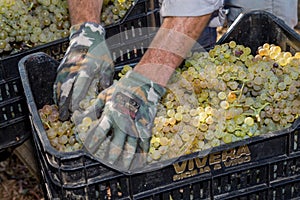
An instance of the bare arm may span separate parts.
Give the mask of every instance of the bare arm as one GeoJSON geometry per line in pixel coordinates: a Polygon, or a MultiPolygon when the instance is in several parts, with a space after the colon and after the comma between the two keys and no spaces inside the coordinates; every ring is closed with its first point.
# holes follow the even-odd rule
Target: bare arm
{"type": "MultiPolygon", "coordinates": [[[[134,70],[155,82],[164,86],[166,85],[173,72],[181,63],[184,59],[186,54],[191,48],[207,24],[210,18],[210,14],[206,15],[193,17],[166,17],[164,21],[149,48],[134,70]]],[[[73,25],[85,22],[91,22],[100,23],[100,17],[103,0],[68,0],[71,23],[73,25]]]]}
{"type": "Polygon", "coordinates": [[[160,85],[165,86],[175,69],[181,64],[185,57],[186,53],[190,50],[197,39],[207,24],[210,18],[210,14],[202,16],[196,17],[166,17],[163,23],[152,42],[149,49],[146,52],[139,63],[135,66],[134,70],[160,85]]]}
{"type": "Polygon", "coordinates": [[[100,22],[100,18],[103,0],[68,0],[69,11],[70,15],[71,24],[73,25],[82,23],[87,22],[93,22],[99,24],[100,22]]]}

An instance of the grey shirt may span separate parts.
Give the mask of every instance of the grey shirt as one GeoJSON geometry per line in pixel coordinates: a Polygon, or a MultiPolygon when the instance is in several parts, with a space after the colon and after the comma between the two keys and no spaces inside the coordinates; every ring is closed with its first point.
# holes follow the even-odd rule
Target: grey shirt
{"type": "Polygon", "coordinates": [[[163,0],[162,3],[161,11],[161,15],[164,17],[169,16],[200,16],[208,14],[220,9],[223,5],[223,0],[163,0]]]}
{"type": "Polygon", "coordinates": [[[223,1],[225,0],[161,0],[162,4],[161,9],[161,13],[162,17],[173,16],[200,16],[212,13],[215,11],[219,11],[219,15],[218,16],[211,19],[208,25],[209,27],[213,27],[222,26],[225,20],[225,14],[222,8],[223,8],[223,1]]]}
{"type": "Polygon", "coordinates": [[[286,24],[292,28],[293,28],[297,25],[298,21],[297,8],[298,10],[298,0],[224,0],[224,4],[229,8],[229,12],[228,17],[229,22],[233,22],[240,13],[244,13],[249,11],[258,10],[264,10],[269,12],[282,19],[286,24]]]}

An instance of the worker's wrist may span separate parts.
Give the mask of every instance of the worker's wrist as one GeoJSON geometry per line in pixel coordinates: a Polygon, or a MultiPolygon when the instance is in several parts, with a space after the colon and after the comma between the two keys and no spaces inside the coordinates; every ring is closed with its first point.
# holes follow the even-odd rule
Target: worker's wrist
{"type": "Polygon", "coordinates": [[[158,84],[164,87],[166,86],[169,80],[173,73],[174,73],[175,69],[166,65],[159,64],[155,63],[148,63],[144,64],[137,64],[139,65],[135,66],[134,71],[140,74],[158,84]]]}
{"type": "MultiPolygon", "coordinates": [[[[93,32],[99,31],[97,32],[105,34],[105,30],[100,24],[92,22],[86,22],[77,24],[71,26],[70,31],[70,40],[73,36],[73,35],[81,33],[84,29],[89,29],[93,32]]],[[[86,32],[85,34],[87,34],[86,32]]]]}

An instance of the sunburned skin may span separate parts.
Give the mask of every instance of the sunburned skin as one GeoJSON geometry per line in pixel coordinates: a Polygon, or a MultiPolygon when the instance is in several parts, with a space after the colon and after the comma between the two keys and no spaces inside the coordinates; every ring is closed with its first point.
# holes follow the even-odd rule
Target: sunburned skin
{"type": "Polygon", "coordinates": [[[101,13],[102,5],[103,0],[92,1],[86,0],[68,0],[68,5],[69,7],[71,24],[73,25],[82,23],[87,22],[91,22],[95,23],[100,24],[100,17],[101,13]]]}

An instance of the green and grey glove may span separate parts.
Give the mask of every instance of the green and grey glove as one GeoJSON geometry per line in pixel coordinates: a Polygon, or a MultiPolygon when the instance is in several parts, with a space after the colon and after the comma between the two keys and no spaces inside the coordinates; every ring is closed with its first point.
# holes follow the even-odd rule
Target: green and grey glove
{"type": "Polygon", "coordinates": [[[82,24],[71,26],[70,42],[67,51],[57,70],[57,76],[54,85],[54,99],[58,106],[61,120],[67,120],[72,112],[79,109],[79,102],[86,96],[92,82],[95,80],[99,81],[99,91],[109,87],[112,83],[114,71],[113,62],[105,40],[105,31],[103,27],[94,23],[87,22],[82,24]]]}
{"type": "Polygon", "coordinates": [[[82,113],[75,112],[72,117],[74,121],[80,121],[86,115],[96,118],[103,109],[101,116],[94,125],[90,127],[85,136],[84,141],[84,148],[101,161],[123,172],[128,172],[138,168],[142,168],[146,163],[146,159],[149,148],[154,118],[155,118],[159,101],[165,93],[165,88],[149,80],[145,77],[131,70],[123,77],[106,90],[102,91],[96,103],[82,115],[82,113]]]}

